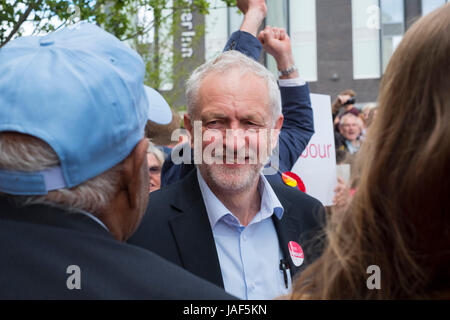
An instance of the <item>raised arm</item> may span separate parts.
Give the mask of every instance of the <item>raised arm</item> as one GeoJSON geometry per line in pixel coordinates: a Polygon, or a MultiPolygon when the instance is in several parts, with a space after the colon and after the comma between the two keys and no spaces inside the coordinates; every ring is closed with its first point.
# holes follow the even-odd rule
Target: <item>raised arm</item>
{"type": "MultiPolygon", "coordinates": [[[[238,8],[244,13],[244,19],[240,29],[232,34],[223,51],[236,50],[256,60],[258,60],[263,47],[256,37],[258,31],[267,13],[267,8],[264,0],[238,0],[237,3],[238,8]]],[[[195,169],[195,166],[191,163],[175,164],[170,155],[164,162],[161,173],[161,187],[169,185],[185,177],[191,170],[195,169]]],[[[188,143],[177,147],[174,151],[177,154],[181,156],[185,152],[192,152],[188,143]]]]}
{"type": "Polygon", "coordinates": [[[290,38],[284,29],[267,26],[266,28],[259,33],[258,38],[262,45],[265,51],[272,55],[276,61],[278,70],[283,73],[279,79],[279,83],[282,100],[282,112],[284,116],[284,120],[279,139],[279,170],[289,172],[306,147],[314,132],[313,112],[311,106],[309,88],[307,84],[300,78],[299,72],[296,68],[292,50],[290,38]]]}
{"type": "Polygon", "coordinates": [[[251,34],[255,37],[257,37],[257,32],[266,16],[267,12],[267,8],[266,4],[264,0],[237,0],[237,6],[240,10],[240,11],[244,13],[244,19],[239,31],[247,32],[251,34]]]}
{"type": "Polygon", "coordinates": [[[264,0],[238,0],[237,3],[238,8],[244,13],[244,17],[243,22],[239,30],[233,33],[225,46],[224,51],[233,50],[239,51],[255,60],[259,59],[262,48],[261,43],[256,39],[257,33],[263,22],[267,13],[267,7],[264,0]]]}
{"type": "MultiPolygon", "coordinates": [[[[266,52],[273,56],[277,64],[278,71],[287,70],[295,66],[291,44],[290,39],[284,28],[279,28],[266,26],[266,28],[259,33],[258,38],[266,52]]],[[[291,73],[280,76],[280,79],[291,79],[298,78],[299,76],[298,70],[294,69],[291,73]]]]}
{"type": "MultiPolygon", "coordinates": [[[[279,81],[282,100],[282,110],[284,117],[284,122],[279,137],[280,170],[287,171],[291,169],[305,148],[314,132],[313,119],[308,86],[299,77],[296,71],[287,76],[282,76],[279,81]]],[[[232,50],[237,50],[258,61],[264,43],[264,48],[275,57],[280,70],[287,68],[294,62],[289,37],[284,33],[275,31],[266,35],[266,41],[259,42],[256,35],[267,13],[267,8],[264,0],[238,0],[237,5],[244,14],[244,19],[240,29],[232,34],[223,51],[232,50]]],[[[170,157],[164,163],[161,176],[161,186],[165,186],[177,181],[196,167],[192,164],[183,164],[175,165],[170,157]]],[[[188,146],[182,150],[191,152],[188,146]]],[[[264,31],[268,31],[267,27],[264,31]]]]}

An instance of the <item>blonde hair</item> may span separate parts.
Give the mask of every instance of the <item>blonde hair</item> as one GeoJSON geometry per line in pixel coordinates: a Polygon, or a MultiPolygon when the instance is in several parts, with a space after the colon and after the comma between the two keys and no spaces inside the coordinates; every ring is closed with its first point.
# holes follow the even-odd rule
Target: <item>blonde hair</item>
{"type": "Polygon", "coordinates": [[[150,140],[151,139],[146,139],[148,140],[148,144],[147,153],[153,154],[158,162],[162,166],[164,162],[164,153],[153,144],[150,140]]]}
{"type": "Polygon", "coordinates": [[[450,289],[450,284],[450,173],[450,3],[420,19],[410,28],[392,57],[383,78],[380,90],[378,115],[370,130],[357,161],[361,173],[360,184],[347,212],[341,217],[333,216],[327,226],[328,244],[322,256],[306,269],[295,283],[292,298],[308,297],[314,299],[393,299],[438,297],[450,289]],[[367,268],[371,265],[378,265],[381,271],[381,290],[370,290],[367,286],[367,268]]]}

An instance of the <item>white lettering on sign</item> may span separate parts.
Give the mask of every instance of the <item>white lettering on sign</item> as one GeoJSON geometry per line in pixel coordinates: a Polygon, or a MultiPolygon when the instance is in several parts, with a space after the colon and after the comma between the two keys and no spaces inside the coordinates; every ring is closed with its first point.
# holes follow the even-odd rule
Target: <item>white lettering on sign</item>
{"type": "MultiPolygon", "coordinates": [[[[181,33],[181,50],[182,58],[191,58],[194,52],[192,43],[196,33],[194,30],[193,15],[190,7],[183,10],[181,16],[181,26],[183,31],[181,33]]],[[[185,3],[191,6],[192,4],[192,0],[185,0],[185,3]]]]}

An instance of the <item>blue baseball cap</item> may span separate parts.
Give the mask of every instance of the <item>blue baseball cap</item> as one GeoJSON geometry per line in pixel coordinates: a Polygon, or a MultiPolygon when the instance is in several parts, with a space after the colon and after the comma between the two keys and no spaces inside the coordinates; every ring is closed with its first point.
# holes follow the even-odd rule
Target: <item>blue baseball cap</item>
{"type": "MultiPolygon", "coordinates": [[[[152,89],[145,89],[143,83],[145,68],[141,57],[133,50],[110,34],[93,24],[81,23],[42,37],[21,37],[0,48],[0,132],[15,132],[33,136],[42,140],[52,147],[60,159],[60,166],[37,172],[23,172],[0,170],[0,192],[18,195],[44,195],[52,190],[74,187],[108,170],[125,159],[144,136],[144,129],[148,119],[151,118],[152,106],[158,110],[166,108],[170,109],[162,97],[152,89]]],[[[157,120],[164,121],[168,120],[157,112],[157,120]]]]}
{"type": "Polygon", "coordinates": [[[148,119],[158,124],[164,125],[169,124],[172,120],[172,112],[169,105],[160,93],[154,89],[145,85],[145,91],[147,98],[151,103],[149,107],[149,112],[148,119]]]}

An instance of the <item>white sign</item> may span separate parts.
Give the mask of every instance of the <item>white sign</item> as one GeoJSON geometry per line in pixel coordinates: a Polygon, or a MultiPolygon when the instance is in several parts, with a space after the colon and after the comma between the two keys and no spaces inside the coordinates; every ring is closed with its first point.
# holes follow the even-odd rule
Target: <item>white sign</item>
{"type": "Polygon", "coordinates": [[[334,195],[334,190],[337,184],[335,147],[331,107],[331,98],[327,95],[311,94],[311,100],[314,117],[314,122],[315,132],[306,148],[292,168],[292,172],[296,173],[302,180],[306,187],[306,193],[319,200],[325,206],[331,206],[334,195]]]}

